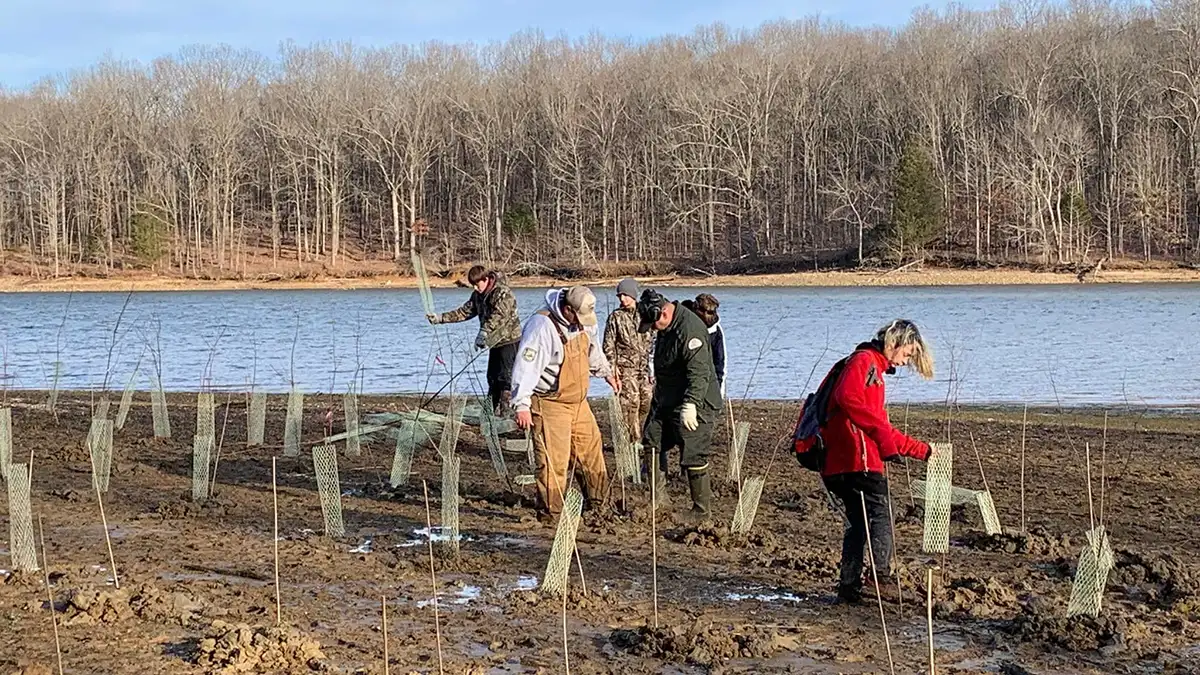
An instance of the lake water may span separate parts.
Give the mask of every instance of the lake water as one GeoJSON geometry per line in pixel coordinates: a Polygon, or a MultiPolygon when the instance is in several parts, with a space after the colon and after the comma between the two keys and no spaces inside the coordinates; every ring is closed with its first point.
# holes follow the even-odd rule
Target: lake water
{"type": "MultiPolygon", "coordinates": [[[[904,370],[889,380],[889,401],[944,401],[950,389],[961,403],[1014,403],[1080,405],[1191,405],[1200,402],[1200,365],[1194,340],[1200,335],[1200,285],[1108,285],[900,288],[664,288],[671,299],[691,297],[704,289],[719,297],[729,353],[729,398],[796,398],[814,387],[831,364],[891,319],[904,316],[919,323],[937,358],[937,378],[929,383],[904,370]]],[[[137,387],[147,389],[157,361],[166,390],[194,390],[203,383],[239,391],[253,382],[260,389],[284,393],[293,380],[306,391],[342,391],[356,374],[364,392],[433,392],[471,359],[478,321],[433,328],[425,321],[416,289],[390,290],[308,290],[134,293],[117,328],[126,293],[16,293],[0,295],[5,380],[11,388],[48,388],[59,361],[61,389],[123,388],[138,364],[137,387]]],[[[486,357],[479,357],[454,384],[461,392],[484,392],[486,357]]],[[[523,318],[541,306],[544,290],[519,288],[516,293],[523,318]]],[[[464,289],[436,289],[434,295],[439,311],[450,310],[468,297],[464,289]]],[[[616,302],[610,289],[596,287],[602,319],[616,302]]],[[[608,393],[603,381],[593,380],[593,394],[608,393]]]]}

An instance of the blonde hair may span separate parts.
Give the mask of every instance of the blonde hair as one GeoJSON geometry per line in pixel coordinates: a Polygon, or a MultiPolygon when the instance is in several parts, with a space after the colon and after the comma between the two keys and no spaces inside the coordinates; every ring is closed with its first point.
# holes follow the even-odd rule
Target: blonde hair
{"type": "Polygon", "coordinates": [[[932,352],[923,339],[916,324],[906,319],[897,319],[878,331],[875,338],[881,345],[885,352],[909,345],[916,346],[908,365],[925,379],[930,380],[934,377],[934,358],[932,352]]]}

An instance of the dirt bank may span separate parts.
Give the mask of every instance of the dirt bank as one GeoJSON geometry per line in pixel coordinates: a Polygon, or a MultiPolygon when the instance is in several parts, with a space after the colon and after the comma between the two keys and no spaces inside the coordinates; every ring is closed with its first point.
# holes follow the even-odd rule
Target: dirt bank
{"type": "MultiPolygon", "coordinates": [[[[272,289],[346,289],[416,288],[416,277],[397,274],[394,266],[377,266],[359,270],[347,270],[344,276],[320,272],[298,276],[266,272],[244,275],[239,278],[213,278],[199,279],[128,272],[101,277],[73,276],[54,279],[12,275],[0,276],[0,292],[93,291],[178,291],[272,289]]],[[[1014,269],[958,269],[927,267],[923,269],[892,272],[868,271],[795,272],[776,274],[707,275],[703,274],[632,274],[647,283],[659,286],[778,287],[927,286],[1079,284],[1076,273],[1014,269]]],[[[1088,283],[1200,283],[1200,270],[1164,266],[1160,267],[1104,270],[1099,276],[1088,276],[1088,283]]],[[[566,277],[544,276],[512,276],[509,281],[516,287],[542,288],[563,283],[584,283],[594,286],[614,286],[622,276],[590,273],[566,277]]],[[[458,273],[430,280],[433,287],[453,287],[466,268],[458,273]]]]}
{"type": "MultiPolygon", "coordinates": [[[[88,430],[88,397],[64,394],[56,419],[38,407],[39,393],[12,393],[15,455],[33,459],[33,510],[42,519],[66,672],[145,673],[270,672],[383,673],[381,598],[387,596],[391,673],[439,672],[425,527],[426,511],[421,481],[427,481],[436,526],[441,475],[434,450],[420,451],[409,486],[389,487],[392,447],[386,442],[368,444],[359,458],[338,457],[347,534],[336,541],[324,537],[311,457],[278,458],[282,628],[276,628],[272,534],[271,448],[246,448],[244,400],[217,397],[217,427],[224,430],[213,498],[203,506],[189,504],[194,397],[171,396],[171,440],[153,440],[148,396],[139,395],[126,427],[116,434],[111,486],[104,500],[121,589],[115,589],[83,444],[88,430]]],[[[1195,534],[1200,518],[1200,418],[1113,417],[1105,439],[1099,416],[1076,414],[1068,421],[1046,412],[1034,415],[1026,432],[1027,534],[984,537],[978,513],[961,511],[952,524],[949,555],[922,555],[920,510],[907,495],[908,478],[924,477],[923,465],[893,466],[899,569],[907,583],[904,608],[889,607],[887,621],[897,673],[927,670],[928,650],[923,605],[925,570],[935,565],[935,648],[939,673],[1188,673],[1200,665],[1200,601],[1196,589],[1195,534]],[[1092,450],[1097,518],[1101,511],[1117,555],[1099,620],[1065,620],[1071,576],[1090,520],[1082,460],[1085,442],[1092,450]],[[1106,488],[1100,495],[1101,457],[1106,488]]],[[[653,626],[651,543],[646,491],[627,485],[628,509],[615,514],[587,513],[577,539],[587,592],[573,566],[567,609],[567,642],[572,673],[742,672],[887,673],[887,655],[876,607],[831,604],[841,527],[812,474],[775,449],[795,404],[755,403],[736,407],[738,417],[754,423],[745,463],[747,475],[769,475],[750,537],[728,534],[737,489],[726,477],[726,429],[718,432],[714,460],[717,520],[713,527],[686,527],[673,516],[686,502],[686,487],[674,478],[657,525],[658,627],[653,626]]],[[[496,477],[481,438],[468,426],[461,435],[463,540],[458,556],[436,552],[441,654],[447,673],[563,672],[562,602],[538,590],[555,529],[532,518],[528,488],[510,488],[496,477]]],[[[979,489],[981,462],[1004,526],[1020,527],[1020,417],[969,411],[952,423],[956,484],[979,489]]],[[[11,573],[0,587],[0,673],[56,673],[54,641],[43,576],[11,573]]],[[[911,409],[908,425],[919,437],[945,438],[945,420],[937,410],[911,409]]],[[[331,397],[317,395],[306,401],[305,441],[321,438],[331,397]]],[[[268,407],[267,444],[281,443],[285,398],[272,396],[268,407]]],[[[402,398],[363,397],[360,411],[400,410],[412,403],[402,398]]],[[[525,472],[523,455],[509,455],[510,468],[525,472]]]]}

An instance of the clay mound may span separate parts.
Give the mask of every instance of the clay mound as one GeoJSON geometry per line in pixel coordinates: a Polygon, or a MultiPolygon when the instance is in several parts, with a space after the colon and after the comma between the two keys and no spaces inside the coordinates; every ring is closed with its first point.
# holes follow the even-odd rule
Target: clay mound
{"type": "Polygon", "coordinates": [[[653,628],[644,626],[634,629],[616,629],[610,635],[610,642],[617,648],[639,656],[706,667],[716,666],[735,658],[767,658],[786,647],[786,641],[773,631],[753,627],[715,626],[710,622],[699,621],[690,628],[681,626],[653,628]]]}
{"type": "Polygon", "coordinates": [[[1065,618],[1065,612],[1053,610],[1042,604],[1025,604],[1011,624],[1011,632],[1024,640],[1044,643],[1075,652],[1103,651],[1118,652],[1129,649],[1131,640],[1146,632],[1145,626],[1122,616],[1103,614],[1096,618],[1084,616],[1065,618]]]}
{"type": "Polygon", "coordinates": [[[1050,557],[1061,556],[1069,557],[1078,553],[1072,549],[1071,539],[1066,535],[1055,536],[1041,528],[1036,528],[1026,533],[1011,531],[996,535],[990,535],[982,533],[970,533],[962,539],[966,546],[980,551],[1050,557]]]}
{"type": "Polygon", "coordinates": [[[974,619],[1012,618],[1020,608],[1017,593],[994,577],[963,576],[952,579],[944,591],[944,598],[940,599],[935,606],[935,612],[940,618],[959,618],[968,617],[974,619]]]}
{"type": "Polygon", "coordinates": [[[138,517],[158,517],[165,521],[188,519],[200,517],[220,517],[226,515],[228,505],[215,499],[211,499],[202,504],[191,502],[190,495],[173,500],[160,502],[154,509],[138,517]]]}
{"type": "Polygon", "coordinates": [[[135,589],[117,589],[86,587],[72,591],[64,606],[55,607],[64,614],[63,625],[105,625],[119,623],[136,617],[144,621],[174,624],[186,627],[194,622],[203,614],[206,606],[203,602],[183,593],[165,591],[147,583],[135,589]]]}
{"type": "Polygon", "coordinates": [[[269,628],[253,627],[243,624],[234,625],[221,621],[214,621],[199,644],[194,663],[208,668],[209,672],[230,673],[249,673],[323,671],[328,669],[319,643],[287,628],[269,628]]]}
{"type": "Polygon", "coordinates": [[[1114,569],[1109,573],[1108,588],[1123,590],[1126,596],[1162,608],[1168,608],[1184,614],[1190,614],[1200,608],[1200,598],[1194,593],[1200,577],[1196,570],[1181,562],[1171,555],[1144,554],[1122,548],[1114,553],[1114,569]]]}
{"type": "Polygon", "coordinates": [[[777,548],[775,537],[768,532],[754,531],[744,535],[731,533],[728,527],[705,522],[697,525],[688,525],[663,532],[663,536],[668,540],[688,546],[727,550],[744,548],[750,546],[771,549],[777,548]]]}
{"type": "MultiPolygon", "coordinates": [[[[515,617],[525,617],[561,611],[562,605],[562,596],[542,593],[538,590],[513,592],[505,596],[497,603],[506,616],[515,617]]],[[[616,593],[606,590],[597,591],[590,588],[588,594],[576,587],[568,589],[567,606],[570,611],[583,610],[593,613],[601,613],[610,608],[616,608],[620,602],[616,593]]]]}
{"type": "Polygon", "coordinates": [[[768,568],[788,570],[799,573],[800,577],[823,579],[835,579],[839,568],[839,554],[829,551],[815,551],[792,549],[768,554],[754,554],[749,557],[748,562],[757,566],[763,566],[768,568]]]}

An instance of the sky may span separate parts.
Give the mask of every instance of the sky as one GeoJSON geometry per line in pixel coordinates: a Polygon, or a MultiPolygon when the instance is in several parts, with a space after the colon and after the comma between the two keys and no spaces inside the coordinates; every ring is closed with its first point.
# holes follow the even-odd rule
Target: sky
{"type": "MultiPolygon", "coordinates": [[[[42,78],[89,67],[107,57],[148,63],[157,57],[171,55],[186,45],[203,44],[249,48],[274,58],[281,43],[290,40],[302,45],[325,41],[349,41],[369,47],[394,43],[503,41],[516,32],[535,27],[548,35],[583,36],[594,30],[612,37],[640,39],[691,32],[695,27],[721,21],[732,28],[753,28],[766,21],[818,16],[858,26],[904,24],[915,8],[927,5],[940,10],[946,3],[902,0],[587,0],[568,3],[543,0],[249,0],[0,0],[0,87],[22,89],[42,78]]],[[[970,7],[991,6],[983,0],[960,0],[959,5],[970,7]]]]}

